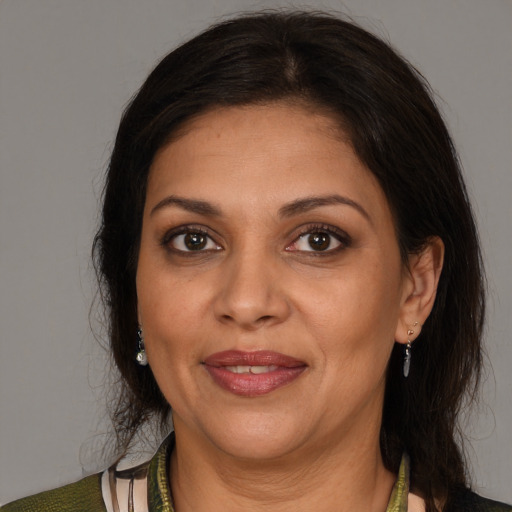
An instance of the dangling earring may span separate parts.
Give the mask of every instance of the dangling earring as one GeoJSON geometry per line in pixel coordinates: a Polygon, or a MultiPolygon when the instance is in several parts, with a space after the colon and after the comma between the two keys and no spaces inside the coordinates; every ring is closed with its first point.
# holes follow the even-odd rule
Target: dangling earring
{"type": "MultiPolygon", "coordinates": [[[[405,351],[403,369],[403,375],[406,379],[408,377],[410,369],[411,357],[411,353],[412,343],[410,339],[409,338],[414,334],[414,330],[409,328],[407,333],[408,337],[406,346],[405,351]]],[[[413,323],[414,328],[419,323],[417,322],[413,323]]]]}
{"type": "Polygon", "coordinates": [[[141,366],[147,366],[148,364],[144,343],[144,341],[141,328],[140,327],[137,331],[138,345],[138,351],[136,355],[136,359],[137,363],[141,366]]]}

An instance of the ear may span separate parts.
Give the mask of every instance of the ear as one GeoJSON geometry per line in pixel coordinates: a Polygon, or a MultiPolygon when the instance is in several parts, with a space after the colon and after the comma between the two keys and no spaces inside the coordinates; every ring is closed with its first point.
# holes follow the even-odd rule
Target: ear
{"type": "Polygon", "coordinates": [[[403,292],[399,318],[395,335],[395,340],[400,343],[406,344],[408,340],[413,341],[417,338],[421,331],[422,326],[428,317],[433,307],[444,260],[444,244],[439,237],[432,237],[424,248],[418,253],[410,255],[407,268],[404,272],[403,292]]]}

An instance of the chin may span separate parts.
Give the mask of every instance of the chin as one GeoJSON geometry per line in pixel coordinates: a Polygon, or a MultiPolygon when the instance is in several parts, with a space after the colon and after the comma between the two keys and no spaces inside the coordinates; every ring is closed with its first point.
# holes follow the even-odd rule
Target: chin
{"type": "Polygon", "coordinates": [[[240,435],[218,440],[218,448],[227,454],[237,459],[251,461],[265,461],[278,459],[284,457],[294,451],[297,446],[297,438],[294,436],[284,436],[280,434],[260,433],[250,432],[246,432],[240,435]]]}
{"type": "Polygon", "coordinates": [[[281,458],[292,452],[302,445],[304,418],[294,418],[289,415],[284,416],[277,414],[269,413],[242,414],[230,415],[226,414],[207,423],[202,422],[202,434],[218,449],[233,458],[259,461],[281,458]]]}

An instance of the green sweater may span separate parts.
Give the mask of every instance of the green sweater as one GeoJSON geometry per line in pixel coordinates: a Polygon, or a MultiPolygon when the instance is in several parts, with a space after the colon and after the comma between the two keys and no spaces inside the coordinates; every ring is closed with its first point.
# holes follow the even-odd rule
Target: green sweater
{"type": "MultiPolygon", "coordinates": [[[[147,463],[128,470],[120,471],[113,467],[106,472],[87,477],[75,483],[53,490],[34,495],[8,504],[0,508],[0,512],[107,512],[105,500],[111,503],[110,509],[115,511],[119,510],[117,486],[121,480],[127,480],[130,485],[123,488],[131,489],[135,480],[147,479],[147,507],[150,512],[174,512],[169,484],[169,458],[175,443],[173,434],[166,439],[152,459],[147,463]]],[[[458,498],[451,510],[463,512],[512,512],[511,506],[483,498],[468,491],[458,498]]],[[[407,503],[409,488],[408,458],[404,455],[386,512],[407,512],[407,503]]],[[[133,493],[126,492],[124,507],[133,512],[137,512],[137,506],[133,501],[133,493]]]]}

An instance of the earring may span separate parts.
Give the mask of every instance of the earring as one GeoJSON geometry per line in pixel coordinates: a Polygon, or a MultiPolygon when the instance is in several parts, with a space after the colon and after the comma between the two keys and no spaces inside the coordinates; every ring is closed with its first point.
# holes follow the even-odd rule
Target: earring
{"type": "MultiPolygon", "coordinates": [[[[414,333],[414,329],[408,329],[407,335],[408,335],[407,343],[405,349],[404,361],[403,368],[403,375],[406,379],[408,377],[410,369],[411,358],[411,354],[412,342],[410,338],[414,333]]],[[[416,321],[413,325],[414,328],[419,323],[417,322],[416,321]]]]}
{"type": "Polygon", "coordinates": [[[144,343],[144,341],[141,328],[140,327],[137,331],[138,345],[138,351],[136,355],[136,359],[137,363],[141,366],[147,366],[148,364],[144,343]]]}

